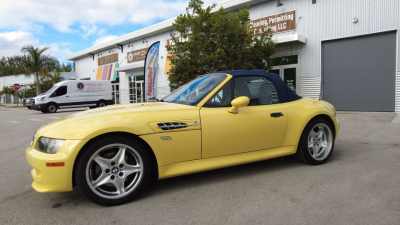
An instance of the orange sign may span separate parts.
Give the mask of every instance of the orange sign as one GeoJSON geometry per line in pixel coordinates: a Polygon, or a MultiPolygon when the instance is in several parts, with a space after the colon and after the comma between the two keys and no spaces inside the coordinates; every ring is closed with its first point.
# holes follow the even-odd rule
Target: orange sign
{"type": "Polygon", "coordinates": [[[134,62],[141,61],[145,60],[146,54],[148,50],[148,48],[145,48],[141,49],[129,52],[127,54],[128,63],[132,63],[134,62]]]}
{"type": "MultiPolygon", "coordinates": [[[[167,45],[168,47],[171,46],[175,45],[174,41],[172,39],[168,39],[167,41],[167,45]]],[[[183,37],[177,37],[180,42],[185,42],[189,39],[188,38],[184,39],[183,37]]]]}
{"type": "Polygon", "coordinates": [[[295,12],[294,10],[292,11],[286,12],[266,17],[250,21],[250,27],[251,25],[254,29],[254,35],[258,35],[256,34],[261,32],[266,31],[270,28],[272,33],[278,33],[293,30],[296,28],[296,23],[295,12]]]}
{"type": "Polygon", "coordinates": [[[108,64],[116,62],[118,62],[118,53],[116,53],[102,57],[98,58],[98,64],[99,66],[108,64]]]}

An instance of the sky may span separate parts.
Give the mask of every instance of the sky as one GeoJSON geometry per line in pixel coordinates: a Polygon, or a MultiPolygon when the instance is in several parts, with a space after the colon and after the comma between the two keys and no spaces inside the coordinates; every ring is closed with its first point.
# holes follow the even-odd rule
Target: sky
{"type": "MultiPolygon", "coordinates": [[[[67,62],[67,56],[91,47],[111,40],[118,37],[135,31],[148,26],[177,16],[186,12],[189,0],[95,0],[4,0],[0,0],[0,58],[18,55],[22,55],[21,48],[26,45],[32,45],[39,48],[48,47],[47,54],[57,58],[62,63],[67,62]]],[[[205,6],[218,2],[217,0],[203,0],[205,6]]]]}

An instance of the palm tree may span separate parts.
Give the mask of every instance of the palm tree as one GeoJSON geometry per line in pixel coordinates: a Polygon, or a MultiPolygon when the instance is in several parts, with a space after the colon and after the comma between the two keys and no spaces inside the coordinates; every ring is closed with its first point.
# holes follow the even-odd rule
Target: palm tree
{"type": "Polygon", "coordinates": [[[16,74],[24,74],[28,76],[34,74],[36,78],[36,82],[37,86],[36,90],[38,96],[41,92],[39,82],[39,76],[44,76],[48,75],[50,71],[54,71],[59,67],[59,63],[57,59],[51,56],[43,54],[49,48],[45,47],[41,49],[35,48],[31,45],[26,46],[21,48],[21,52],[25,54],[24,56],[14,56],[12,59],[14,66],[16,74]]]}
{"type": "Polygon", "coordinates": [[[26,87],[25,89],[21,89],[17,91],[17,95],[18,99],[17,106],[18,106],[20,102],[21,104],[21,100],[22,102],[24,97],[25,97],[26,91],[26,87]]]}
{"type": "MultiPolygon", "coordinates": [[[[13,88],[5,86],[3,86],[3,88],[2,92],[5,94],[9,96],[9,97],[11,101],[11,96],[15,94],[15,90],[13,88]]],[[[6,95],[6,98],[5,103],[8,103],[8,100],[6,95]]]]}
{"type": "Polygon", "coordinates": [[[55,71],[52,76],[50,73],[49,77],[53,85],[64,80],[64,77],[62,77],[60,72],[56,71],[55,71]]]}

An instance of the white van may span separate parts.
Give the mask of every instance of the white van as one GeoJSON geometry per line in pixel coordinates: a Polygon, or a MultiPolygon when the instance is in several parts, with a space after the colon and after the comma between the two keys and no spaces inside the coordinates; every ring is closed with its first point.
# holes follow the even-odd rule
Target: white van
{"type": "Polygon", "coordinates": [[[69,80],[67,81],[63,81],[56,84],[50,89],[42,95],[35,97],[35,102],[32,107],[33,109],[42,111],[44,113],[54,113],[60,108],[91,107],[89,108],[102,107],[114,104],[114,94],[112,91],[111,81],[101,80],[102,81],[94,80],[69,80]]]}

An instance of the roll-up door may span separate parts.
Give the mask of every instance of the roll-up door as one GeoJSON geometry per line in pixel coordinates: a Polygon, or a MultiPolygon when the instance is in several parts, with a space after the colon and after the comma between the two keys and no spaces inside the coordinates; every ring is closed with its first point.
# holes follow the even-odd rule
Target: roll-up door
{"type": "Polygon", "coordinates": [[[322,87],[323,99],[329,101],[335,106],[337,110],[352,111],[395,111],[395,91],[396,57],[396,32],[386,32],[383,33],[323,42],[322,45],[322,87]]]}

